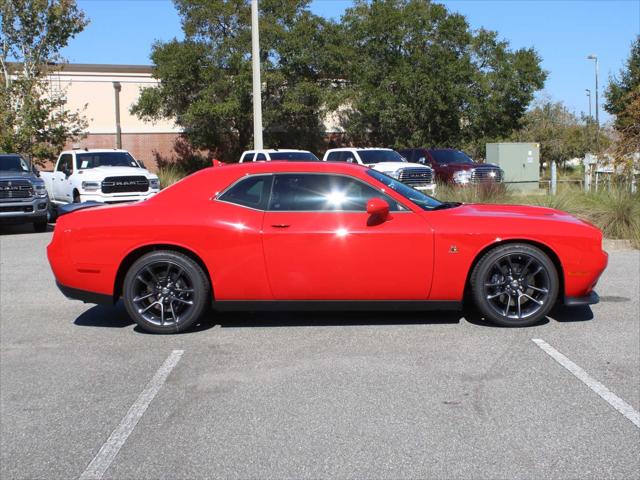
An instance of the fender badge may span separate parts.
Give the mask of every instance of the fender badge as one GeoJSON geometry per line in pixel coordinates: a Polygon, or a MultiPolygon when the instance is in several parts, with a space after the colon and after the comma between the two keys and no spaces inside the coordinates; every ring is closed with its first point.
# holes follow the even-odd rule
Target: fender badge
{"type": "Polygon", "coordinates": [[[458,253],[458,247],[455,245],[451,245],[449,249],[449,253],[456,254],[454,253],[458,253]]]}

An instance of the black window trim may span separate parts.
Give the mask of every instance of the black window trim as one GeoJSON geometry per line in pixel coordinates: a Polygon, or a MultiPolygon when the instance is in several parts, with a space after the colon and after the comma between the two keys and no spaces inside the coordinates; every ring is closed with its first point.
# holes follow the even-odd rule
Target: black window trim
{"type": "Polygon", "coordinates": [[[415,213],[412,209],[407,207],[404,203],[396,199],[376,186],[369,183],[357,177],[341,173],[288,171],[286,172],[279,172],[247,174],[236,180],[222,191],[215,194],[212,198],[212,200],[245,208],[256,211],[265,212],[288,213],[364,213],[367,211],[357,210],[269,210],[269,206],[271,202],[276,175],[301,175],[305,174],[312,175],[320,175],[341,176],[358,182],[379,192],[382,196],[390,198],[405,210],[390,210],[390,212],[397,213],[415,213]],[[223,200],[219,198],[240,182],[248,178],[256,176],[270,176],[274,177],[272,180],[266,209],[259,209],[223,200]]]}

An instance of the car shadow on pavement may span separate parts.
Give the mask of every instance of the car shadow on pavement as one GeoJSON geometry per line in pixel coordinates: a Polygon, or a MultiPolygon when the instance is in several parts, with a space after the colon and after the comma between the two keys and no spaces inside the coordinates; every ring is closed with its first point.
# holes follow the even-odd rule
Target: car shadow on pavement
{"type": "Polygon", "coordinates": [[[74,322],[75,325],[89,327],[123,328],[134,324],[126,311],[122,302],[118,302],[115,306],[96,305],[82,313],[74,322]]]}
{"type": "Polygon", "coordinates": [[[560,323],[591,321],[594,317],[592,310],[588,305],[567,307],[562,304],[553,308],[545,318],[530,327],[506,327],[487,322],[477,310],[469,308],[465,309],[463,313],[466,321],[472,324],[480,326],[496,328],[526,328],[537,327],[548,324],[553,320],[560,323]]]}
{"type": "Polygon", "coordinates": [[[271,327],[361,326],[376,325],[451,324],[459,323],[462,317],[461,312],[439,311],[388,311],[384,312],[376,311],[339,311],[323,312],[293,311],[271,312],[217,312],[213,311],[205,317],[205,321],[218,325],[222,328],[271,327]]]}
{"type": "MultiPolygon", "coordinates": [[[[15,225],[9,224],[0,224],[0,236],[17,235],[32,234],[36,233],[33,228],[32,224],[19,224],[15,225]]],[[[48,224],[46,232],[52,232],[54,229],[54,224],[48,224]]]]}

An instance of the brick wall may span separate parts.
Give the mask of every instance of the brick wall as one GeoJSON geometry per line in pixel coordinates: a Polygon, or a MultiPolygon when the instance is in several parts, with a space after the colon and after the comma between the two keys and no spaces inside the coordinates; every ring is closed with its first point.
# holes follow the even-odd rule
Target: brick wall
{"type": "MultiPolygon", "coordinates": [[[[178,133],[122,133],[122,148],[130,152],[135,158],[144,162],[146,167],[152,171],[156,171],[157,167],[155,161],[154,153],[157,153],[163,157],[168,158],[175,156],[174,144],[179,135],[178,133]]],[[[71,149],[74,145],[78,145],[82,148],[116,148],[116,138],[115,134],[88,134],[87,137],[75,142],[71,142],[66,145],[64,149],[71,149]]]]}

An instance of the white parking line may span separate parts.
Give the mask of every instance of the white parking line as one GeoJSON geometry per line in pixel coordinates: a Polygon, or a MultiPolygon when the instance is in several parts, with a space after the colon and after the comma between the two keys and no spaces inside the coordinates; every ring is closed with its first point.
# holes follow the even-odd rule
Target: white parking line
{"type": "Polygon", "coordinates": [[[640,413],[598,381],[594,379],[585,371],[551,346],[542,339],[531,339],[537,345],[557,362],[585,384],[624,416],[633,423],[636,427],[640,428],[640,413]]]}
{"type": "Polygon", "coordinates": [[[116,429],[111,434],[107,440],[79,478],[80,480],[101,479],[105,472],[108,468],[148,407],[151,402],[165,382],[168,376],[179,361],[184,351],[182,350],[174,350],[165,361],[131,407],[116,429]]]}

